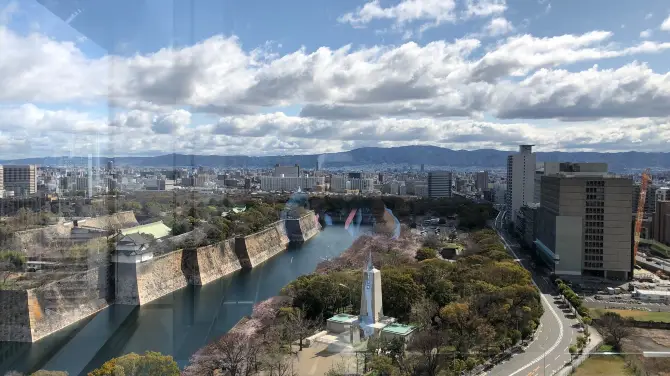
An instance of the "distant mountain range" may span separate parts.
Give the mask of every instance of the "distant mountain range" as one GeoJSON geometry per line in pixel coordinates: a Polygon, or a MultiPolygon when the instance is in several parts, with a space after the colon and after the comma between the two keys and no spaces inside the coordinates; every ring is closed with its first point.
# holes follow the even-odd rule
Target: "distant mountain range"
{"type": "MultiPolygon", "coordinates": [[[[405,147],[382,148],[368,147],[356,149],[346,152],[306,155],[266,156],[257,157],[249,156],[229,156],[172,154],[148,157],[130,157],[100,158],[99,165],[104,165],[111,159],[117,167],[125,165],[143,167],[185,167],[189,166],[220,167],[270,167],[276,164],[287,165],[298,164],[305,168],[314,168],[319,160],[321,168],[387,164],[388,165],[400,165],[404,164],[455,167],[501,168],[506,166],[506,158],[511,152],[490,149],[470,150],[454,150],[432,146],[403,146],[405,147]]],[[[670,153],[623,152],[619,153],[573,152],[537,152],[537,161],[594,162],[607,162],[611,171],[621,171],[630,169],[655,168],[670,169],[670,153]]],[[[45,157],[0,161],[0,163],[33,164],[44,166],[86,166],[88,162],[87,157],[45,157]]]]}

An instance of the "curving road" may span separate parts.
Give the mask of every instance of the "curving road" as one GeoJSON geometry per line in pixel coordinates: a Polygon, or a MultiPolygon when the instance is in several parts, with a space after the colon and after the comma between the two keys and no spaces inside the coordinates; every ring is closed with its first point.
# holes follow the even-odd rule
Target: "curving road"
{"type": "MultiPolygon", "coordinates": [[[[545,311],[541,319],[540,327],[536,333],[536,339],[521,353],[516,354],[508,360],[496,366],[481,375],[494,376],[539,376],[552,375],[560,370],[570,359],[568,348],[578,335],[577,328],[573,327],[579,322],[569,313],[569,309],[563,310],[564,305],[554,299],[557,293],[547,275],[535,271],[531,268],[530,260],[521,253],[520,246],[505,233],[496,227],[495,228],[509,252],[531,273],[533,282],[541,292],[542,303],[545,311]]],[[[496,219],[496,225],[500,222],[496,219]]]]}

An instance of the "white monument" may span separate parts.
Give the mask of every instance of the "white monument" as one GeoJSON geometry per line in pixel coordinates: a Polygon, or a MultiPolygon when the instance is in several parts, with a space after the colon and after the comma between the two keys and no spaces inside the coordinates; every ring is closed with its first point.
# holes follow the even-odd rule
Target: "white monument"
{"type": "Polygon", "coordinates": [[[363,274],[360,315],[360,324],[366,338],[374,334],[374,329],[378,327],[380,329],[387,324],[381,322],[384,318],[382,310],[382,297],[381,274],[380,270],[376,269],[372,263],[372,257],[370,252],[367,267],[363,274]]]}

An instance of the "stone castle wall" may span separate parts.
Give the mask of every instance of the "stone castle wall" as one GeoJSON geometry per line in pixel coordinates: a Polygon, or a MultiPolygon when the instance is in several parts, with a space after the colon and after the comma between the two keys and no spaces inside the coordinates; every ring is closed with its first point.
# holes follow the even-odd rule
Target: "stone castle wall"
{"type": "Polygon", "coordinates": [[[0,291],[0,302],[4,311],[0,320],[0,340],[19,342],[34,342],[73,323],[92,315],[109,306],[111,294],[110,281],[111,266],[106,265],[96,268],[90,269],[44,285],[37,288],[21,291],[0,291]]]}
{"type": "Polygon", "coordinates": [[[138,304],[143,305],[156,299],[188,285],[189,275],[182,270],[185,252],[183,250],[179,250],[156,257],[150,261],[136,264],[136,274],[138,290],[138,304]]]}
{"type": "Polygon", "coordinates": [[[198,273],[195,274],[191,280],[193,285],[204,285],[229,274],[241,269],[241,265],[234,249],[235,239],[228,239],[217,244],[199,248],[196,251],[198,273]]]}
{"type": "Polygon", "coordinates": [[[277,254],[285,250],[289,244],[289,240],[283,219],[272,224],[266,229],[256,233],[243,237],[239,237],[235,239],[235,252],[243,268],[252,268],[262,263],[277,254]]]}
{"type": "Polygon", "coordinates": [[[287,220],[287,230],[290,222],[298,222],[298,227],[299,233],[295,233],[294,231],[289,231],[291,241],[299,242],[303,242],[308,240],[319,233],[321,227],[317,220],[314,212],[310,211],[309,213],[303,216],[297,220],[287,220]]]}
{"type": "Polygon", "coordinates": [[[217,244],[189,250],[178,250],[158,256],[147,262],[135,264],[114,263],[85,271],[31,290],[23,291],[0,291],[0,341],[33,342],[105,308],[112,302],[117,304],[142,305],[191,284],[204,285],[244,267],[252,268],[287,249],[290,239],[300,242],[308,240],[319,232],[320,227],[314,218],[314,212],[309,213],[298,220],[284,220],[273,223],[267,229],[248,236],[226,240],[217,244]]]}
{"type": "Polygon", "coordinates": [[[228,239],[217,244],[193,249],[181,249],[156,257],[151,261],[135,264],[118,264],[116,271],[116,303],[127,305],[143,305],[188,285],[204,285],[240,269],[241,265],[234,251],[234,239],[228,239]]]}
{"type": "Polygon", "coordinates": [[[0,320],[0,341],[32,342],[32,334],[30,328],[30,316],[28,306],[28,292],[24,290],[0,290],[0,309],[2,313],[0,320]]]}

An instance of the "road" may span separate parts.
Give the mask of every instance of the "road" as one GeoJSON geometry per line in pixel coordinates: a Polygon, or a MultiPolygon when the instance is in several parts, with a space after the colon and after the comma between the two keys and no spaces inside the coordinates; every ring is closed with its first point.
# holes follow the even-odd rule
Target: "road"
{"type": "MultiPolygon", "coordinates": [[[[569,309],[562,310],[560,304],[553,299],[557,294],[548,276],[535,273],[530,266],[530,260],[521,253],[520,246],[503,231],[496,229],[506,247],[521,264],[531,273],[533,281],[541,292],[542,303],[545,311],[534,341],[521,353],[517,354],[510,359],[496,366],[484,374],[494,376],[539,376],[552,375],[560,370],[570,359],[568,348],[575,340],[578,334],[576,326],[577,320],[569,317],[569,309]]],[[[500,219],[495,220],[496,225],[500,224],[500,219]]]]}

